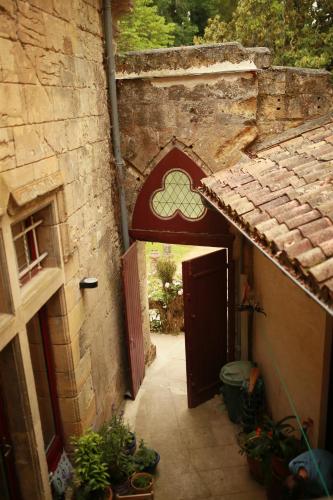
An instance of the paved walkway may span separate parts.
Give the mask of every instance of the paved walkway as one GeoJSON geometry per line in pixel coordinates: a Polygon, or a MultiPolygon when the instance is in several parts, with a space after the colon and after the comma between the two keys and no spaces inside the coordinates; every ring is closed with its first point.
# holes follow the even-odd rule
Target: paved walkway
{"type": "Polygon", "coordinates": [[[155,500],[259,500],[267,498],[263,489],[249,477],[246,461],[238,452],[235,436],[237,429],[228,419],[219,396],[194,409],[187,409],[184,334],[178,336],[155,334],[153,340],[157,347],[157,358],[147,370],[146,377],[135,401],[126,401],[125,418],[135,431],[139,439],[143,438],[148,445],[158,450],[161,456],[155,487],[155,500]]]}

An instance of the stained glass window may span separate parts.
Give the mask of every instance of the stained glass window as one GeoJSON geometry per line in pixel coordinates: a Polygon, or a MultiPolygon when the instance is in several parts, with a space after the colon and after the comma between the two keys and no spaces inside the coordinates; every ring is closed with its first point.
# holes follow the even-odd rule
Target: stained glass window
{"type": "Polygon", "coordinates": [[[195,220],[199,219],[204,215],[206,210],[202,202],[200,195],[192,189],[192,184],[191,179],[185,171],[177,170],[171,170],[164,178],[164,183],[163,188],[155,192],[152,197],[151,206],[156,215],[162,218],[172,218],[178,211],[185,219],[195,220]]]}

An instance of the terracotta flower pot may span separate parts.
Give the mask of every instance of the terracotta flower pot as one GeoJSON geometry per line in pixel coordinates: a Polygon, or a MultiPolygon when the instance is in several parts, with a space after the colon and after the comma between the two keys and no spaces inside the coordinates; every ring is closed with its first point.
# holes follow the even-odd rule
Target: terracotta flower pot
{"type": "Polygon", "coordinates": [[[133,474],[133,475],[131,479],[131,486],[135,493],[148,493],[152,491],[153,483],[153,477],[151,474],[144,472],[140,472],[133,474]],[[150,481],[148,485],[145,487],[141,487],[137,485],[136,484],[136,480],[141,478],[145,478],[150,481]]]}
{"type": "Polygon", "coordinates": [[[263,484],[264,484],[264,475],[262,462],[260,460],[247,456],[247,460],[249,468],[249,471],[253,479],[257,481],[258,483],[263,484]]]}
{"type": "Polygon", "coordinates": [[[283,459],[275,455],[273,455],[271,459],[271,466],[273,474],[279,479],[282,480],[286,479],[287,476],[290,475],[290,470],[289,472],[288,464],[285,459],[283,459]]]}

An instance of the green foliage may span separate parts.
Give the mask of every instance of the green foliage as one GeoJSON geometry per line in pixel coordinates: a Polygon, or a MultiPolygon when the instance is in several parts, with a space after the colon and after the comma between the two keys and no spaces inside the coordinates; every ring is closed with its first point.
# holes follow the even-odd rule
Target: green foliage
{"type": "Polygon", "coordinates": [[[137,472],[138,471],[142,471],[147,467],[154,465],[156,458],[156,454],[155,450],[146,447],[144,440],[141,440],[140,443],[139,448],[136,453],[135,452],[134,459],[137,472]]]}
{"type": "Polygon", "coordinates": [[[249,457],[260,461],[264,461],[268,460],[271,455],[272,447],[272,442],[267,432],[263,432],[263,430],[259,427],[254,431],[247,434],[241,433],[238,440],[240,448],[240,453],[249,456],[249,457]]]}
{"type": "Polygon", "coordinates": [[[95,493],[102,493],[110,484],[107,465],[104,460],[101,448],[103,440],[99,434],[90,430],[83,435],[77,438],[73,438],[72,442],[74,446],[75,484],[79,491],[81,498],[88,498],[95,493]]]}
{"type": "Polygon", "coordinates": [[[158,6],[158,10],[160,15],[164,16],[167,21],[175,23],[176,28],[175,33],[175,46],[186,45],[192,45],[194,35],[202,35],[209,18],[219,14],[226,20],[230,20],[232,13],[238,1],[234,0],[154,0],[154,4],[158,6]]]}
{"type": "Polygon", "coordinates": [[[288,461],[303,451],[301,448],[301,441],[295,437],[295,427],[288,422],[296,417],[293,416],[288,416],[276,422],[266,416],[263,423],[263,432],[269,436],[271,440],[271,449],[273,454],[278,457],[288,461]]]}
{"type": "Polygon", "coordinates": [[[296,438],[295,434],[296,428],[288,422],[296,417],[288,416],[276,422],[265,415],[262,426],[247,434],[241,433],[239,437],[240,453],[261,461],[266,462],[273,455],[288,461],[302,451],[300,440],[296,438]]]}
{"type": "Polygon", "coordinates": [[[145,489],[149,487],[151,485],[152,481],[152,476],[147,474],[147,475],[138,476],[134,477],[132,482],[133,486],[139,489],[145,489]]]}
{"type": "Polygon", "coordinates": [[[119,22],[119,26],[120,34],[118,40],[118,48],[120,52],[124,52],[134,50],[142,50],[149,49],[172,46],[174,41],[175,24],[166,21],[165,18],[158,14],[157,6],[154,6],[152,0],[135,0],[133,11],[129,14],[123,17],[119,22]]]}
{"type": "Polygon", "coordinates": [[[171,283],[175,275],[177,268],[175,261],[169,258],[160,258],[157,262],[156,268],[156,272],[157,276],[161,281],[164,288],[166,283],[171,283]]]}
{"type": "Polygon", "coordinates": [[[133,435],[128,427],[123,420],[123,414],[118,414],[114,413],[110,421],[103,425],[99,433],[102,439],[101,444],[101,448],[103,459],[107,465],[111,483],[114,484],[118,484],[127,480],[135,470],[135,466],[133,457],[127,453],[127,447],[133,439],[133,435]]]}
{"type": "Polygon", "coordinates": [[[309,0],[252,0],[239,0],[230,22],[218,15],[208,21],[203,37],[195,37],[195,43],[214,43],[230,41],[239,41],[245,46],[266,46],[274,51],[274,64],[278,64],[318,68],[325,67],[332,70],[333,64],[333,0],[320,0],[315,2],[309,0]]]}

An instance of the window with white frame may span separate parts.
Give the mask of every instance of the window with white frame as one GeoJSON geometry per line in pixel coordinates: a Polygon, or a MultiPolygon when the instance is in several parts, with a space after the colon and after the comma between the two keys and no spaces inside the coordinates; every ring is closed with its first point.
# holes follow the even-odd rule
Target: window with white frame
{"type": "Polygon", "coordinates": [[[54,257],[57,252],[57,245],[55,240],[52,236],[52,232],[54,227],[51,220],[51,207],[49,206],[44,209],[39,211],[12,225],[12,235],[15,248],[20,285],[24,285],[44,267],[49,267],[53,265],[58,265],[54,261],[54,257]],[[51,247],[54,242],[54,248],[51,247]]]}

